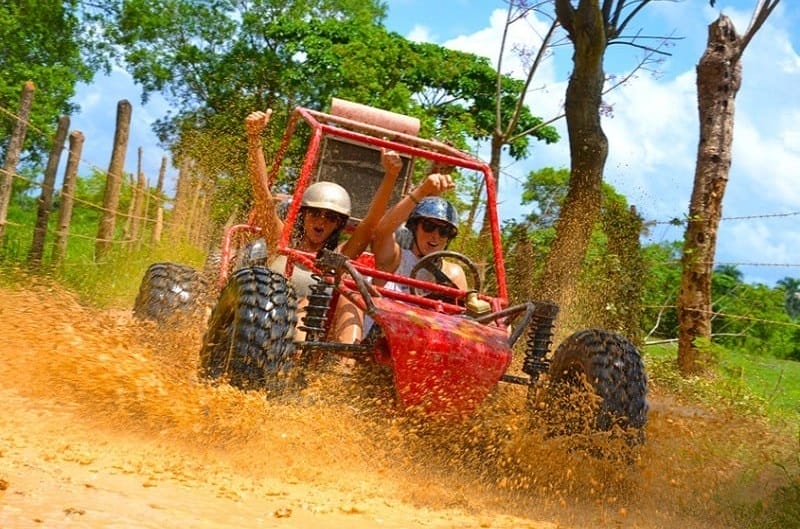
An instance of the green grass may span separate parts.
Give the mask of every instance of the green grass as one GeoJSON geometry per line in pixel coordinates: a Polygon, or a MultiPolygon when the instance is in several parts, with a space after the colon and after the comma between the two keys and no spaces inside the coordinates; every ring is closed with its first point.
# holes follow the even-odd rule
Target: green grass
{"type": "MultiPolygon", "coordinates": [[[[56,229],[57,213],[50,214],[41,272],[76,292],[83,302],[100,307],[130,308],[138,290],[139,284],[146,268],[155,261],[170,261],[197,267],[202,266],[205,256],[202,250],[189,244],[174,244],[167,241],[157,245],[150,243],[150,233],[143,233],[141,244],[112,243],[110,253],[100,262],[95,262],[95,238],[98,229],[99,215],[97,211],[76,207],[72,219],[63,266],[58,269],[52,267],[53,240],[56,229]]],[[[32,271],[28,256],[32,244],[36,214],[35,204],[29,202],[24,204],[13,204],[9,211],[8,224],[3,244],[0,248],[0,270],[4,270],[8,281],[20,280],[24,273],[32,271]]],[[[117,221],[115,239],[121,242],[123,223],[117,221]]]]}
{"type": "Polygon", "coordinates": [[[714,348],[718,362],[716,372],[709,378],[692,377],[684,378],[677,371],[677,345],[671,344],[645,347],[644,355],[648,373],[657,384],[663,384],[671,391],[683,396],[712,404],[722,403],[748,415],[763,415],[778,421],[786,421],[800,427],[800,362],[789,361],[714,348]]]}
{"type": "Polygon", "coordinates": [[[738,379],[757,397],[765,402],[772,410],[800,413],[800,362],[761,357],[740,353],[728,353],[721,359],[720,368],[732,379],[738,379]]]}
{"type": "MultiPolygon", "coordinates": [[[[651,388],[676,395],[687,402],[705,404],[712,409],[734,411],[734,417],[764,419],[788,444],[800,448],[800,363],[769,358],[715,348],[718,369],[708,377],[682,377],[677,368],[677,348],[674,344],[645,347],[643,354],[651,388]]],[[[777,472],[778,486],[757,497],[736,495],[720,500],[732,514],[736,521],[735,526],[742,529],[800,529],[800,451],[795,450],[793,456],[790,448],[788,457],[774,459],[770,463],[777,472]]],[[[737,462],[744,482],[757,474],[756,468],[763,464],[763,454],[754,453],[737,462]]]]}

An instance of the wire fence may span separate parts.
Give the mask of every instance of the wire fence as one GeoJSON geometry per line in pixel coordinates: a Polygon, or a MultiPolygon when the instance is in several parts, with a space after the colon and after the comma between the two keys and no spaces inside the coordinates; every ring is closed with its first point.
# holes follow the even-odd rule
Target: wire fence
{"type": "MultiPolygon", "coordinates": [[[[33,243],[29,260],[41,262],[42,256],[33,256],[37,237],[41,239],[63,240],[91,240],[96,244],[124,246],[138,249],[159,244],[164,231],[196,243],[202,236],[199,230],[189,231],[184,218],[176,218],[175,211],[179,208],[181,196],[170,198],[162,191],[167,159],[163,158],[156,191],[152,190],[149,179],[141,173],[141,149],[139,149],[139,171],[136,179],[131,175],[114,175],[120,181],[116,203],[118,207],[113,208],[78,195],[75,191],[79,168],[87,169],[107,182],[112,176],[111,172],[82,157],[83,135],[75,130],[70,136],[69,147],[64,140],[56,150],[51,148],[60,141],[58,132],[54,139],[21,115],[25,110],[21,102],[19,114],[0,106],[0,117],[6,116],[14,120],[14,133],[7,143],[6,162],[0,171],[0,247],[5,246],[6,226],[21,229],[32,229],[29,225],[8,219],[8,206],[16,183],[24,183],[24,195],[32,197],[39,190],[39,209],[36,226],[33,230],[33,243]],[[20,148],[30,132],[42,144],[51,146],[48,170],[57,168],[65,152],[69,159],[60,190],[54,190],[55,174],[48,175],[46,170],[42,181],[17,172],[17,158],[9,163],[14,136],[20,132],[21,138],[17,139],[20,148]],[[93,236],[70,229],[73,202],[85,210],[94,210],[100,218],[97,234],[93,236]],[[54,228],[49,218],[55,196],[62,204],[68,202],[69,219],[59,219],[59,226],[54,228]],[[110,219],[112,228],[104,237],[102,224],[110,219]],[[165,211],[173,213],[172,217],[165,220],[165,211]],[[73,179],[72,186],[67,185],[71,175],[73,179]]],[[[199,176],[178,174],[178,189],[185,178],[194,189],[190,191],[192,199],[190,206],[184,206],[186,218],[197,218],[197,207],[205,207],[206,201],[199,176]]],[[[54,241],[53,255],[66,253],[65,249],[57,252],[54,241]]],[[[104,203],[108,202],[104,195],[104,203]]]]}
{"type": "MultiPolygon", "coordinates": [[[[60,200],[69,199],[87,209],[110,214],[126,223],[135,222],[141,223],[142,229],[137,231],[133,237],[129,226],[117,232],[117,236],[106,238],[67,231],[66,238],[87,241],[100,242],[139,249],[153,247],[160,242],[156,235],[163,228],[173,229],[173,233],[178,233],[185,228],[183,220],[164,220],[163,212],[150,216],[150,211],[168,207],[175,208],[180,197],[168,198],[160,189],[155,192],[151,191],[149,179],[145,179],[145,184],[142,190],[131,175],[130,179],[121,178],[122,192],[131,197],[128,208],[124,211],[110,209],[101,204],[84,199],[62,188],[59,194],[60,200]],[[137,213],[132,201],[136,193],[140,193],[142,201],[147,204],[142,213],[137,213]]],[[[769,320],[745,315],[711,312],[712,317],[722,316],[729,318],[796,328],[800,328],[800,324],[790,322],[769,320]]],[[[79,165],[107,178],[110,173],[98,165],[82,157],[82,152],[72,152],[66,144],[60,150],[75,158],[79,165]]],[[[43,183],[36,179],[0,168],[0,178],[5,175],[25,183],[29,194],[34,188],[44,193],[43,183]]],[[[711,265],[800,268],[800,263],[736,262],[726,262],[714,261],[711,265]]],[[[739,221],[769,218],[799,216],[800,212],[785,212],[742,216],[722,217],[723,221],[735,220],[739,221]]],[[[645,223],[648,225],[668,224],[677,225],[686,223],[676,218],[668,220],[654,220],[645,223]]],[[[20,229],[31,229],[31,226],[0,218],[0,223],[20,229]]],[[[16,113],[0,105],[0,113],[16,120],[23,119],[16,113]]],[[[47,141],[53,143],[45,132],[26,121],[28,127],[47,141]]],[[[664,310],[676,309],[674,305],[650,305],[642,308],[664,310]]],[[[679,259],[664,261],[663,265],[678,266],[682,263],[679,259]]],[[[60,234],[50,227],[46,227],[48,237],[55,238],[60,234]]],[[[187,218],[197,218],[198,211],[187,214],[187,218]]],[[[199,182],[195,182],[198,188],[195,192],[195,197],[200,191],[199,182]]],[[[163,180],[164,175],[160,174],[158,179],[163,180]]],[[[61,266],[71,266],[68,262],[61,266]]],[[[162,159],[162,171],[165,166],[162,159]]]]}

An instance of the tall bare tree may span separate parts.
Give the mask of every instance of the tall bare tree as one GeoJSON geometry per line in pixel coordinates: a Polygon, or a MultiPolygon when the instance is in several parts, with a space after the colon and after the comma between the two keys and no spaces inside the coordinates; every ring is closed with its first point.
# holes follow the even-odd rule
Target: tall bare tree
{"type": "MultiPolygon", "coordinates": [[[[571,160],[569,188],[556,228],[556,236],[546,261],[539,289],[540,296],[561,306],[561,314],[569,314],[571,303],[575,296],[592,230],[600,210],[602,177],[608,152],[608,142],[601,125],[601,112],[605,78],[603,62],[609,42],[627,40],[622,33],[631,20],[652,0],[555,0],[556,17],[573,44],[573,70],[568,83],[565,99],[565,108],[571,160]]],[[[568,333],[569,329],[562,325],[560,333],[568,333]]]]}
{"type": "MultiPolygon", "coordinates": [[[[550,1],[508,0],[508,8],[497,63],[497,85],[495,103],[495,125],[491,132],[490,141],[490,160],[489,164],[496,179],[496,185],[499,185],[503,147],[515,144],[516,142],[548,126],[564,116],[560,115],[545,121],[536,119],[533,124],[528,120],[528,126],[520,127],[523,112],[526,108],[525,100],[534,77],[540,65],[550,51],[559,23],[554,17],[535,51],[525,50],[521,52],[525,57],[526,76],[515,97],[514,106],[505,105],[512,110],[504,112],[504,100],[510,95],[504,95],[502,87],[503,79],[503,59],[508,43],[508,34],[512,25],[535,12],[542,12],[545,5],[549,6],[550,1]]],[[[467,225],[471,225],[477,207],[478,199],[483,191],[483,182],[480,182],[476,191],[467,225]]],[[[481,232],[486,235],[489,231],[490,219],[486,214],[483,220],[481,232]]],[[[557,134],[547,138],[548,143],[558,140],[557,134]]]]}
{"type": "Polygon", "coordinates": [[[738,35],[731,20],[723,14],[709,26],[707,47],[696,68],[700,133],[693,190],[690,201],[688,222],[684,240],[681,286],[677,301],[679,329],[678,365],[682,373],[691,374],[703,371],[712,359],[707,346],[711,339],[711,282],[718,227],[722,213],[722,202],[729,175],[733,137],[735,101],[742,79],[741,58],[748,44],[781,0],[759,0],[745,35],[738,35]]]}

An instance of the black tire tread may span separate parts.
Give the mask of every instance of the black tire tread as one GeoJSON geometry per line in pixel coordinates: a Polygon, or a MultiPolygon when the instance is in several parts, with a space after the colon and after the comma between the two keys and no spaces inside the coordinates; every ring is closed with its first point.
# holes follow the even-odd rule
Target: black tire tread
{"type": "Polygon", "coordinates": [[[552,358],[550,369],[551,381],[557,386],[564,382],[574,384],[576,374],[584,374],[588,382],[600,398],[599,409],[593,425],[599,430],[606,431],[617,425],[623,428],[641,429],[646,425],[648,411],[647,394],[647,380],[641,355],[635,346],[626,338],[616,332],[600,329],[586,329],[575,333],[559,345],[552,358]]]}
{"type": "Polygon", "coordinates": [[[143,276],[134,304],[133,311],[134,316],[139,319],[163,323],[168,321],[177,314],[184,314],[189,313],[196,309],[204,288],[204,283],[199,274],[194,268],[184,265],[167,262],[158,262],[150,265],[143,276]]]}
{"type": "Polygon", "coordinates": [[[297,317],[297,302],[294,289],[284,276],[263,267],[252,267],[239,270],[231,275],[210,316],[200,355],[201,375],[211,379],[224,379],[232,385],[245,389],[265,389],[274,394],[283,393],[288,385],[290,372],[294,364],[295,348],[293,340],[297,317]]]}

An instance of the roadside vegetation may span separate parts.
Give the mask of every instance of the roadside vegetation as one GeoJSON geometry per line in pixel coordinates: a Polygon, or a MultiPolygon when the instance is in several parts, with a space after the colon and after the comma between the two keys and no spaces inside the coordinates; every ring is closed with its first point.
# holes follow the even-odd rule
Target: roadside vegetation
{"type": "MultiPolygon", "coordinates": [[[[721,455],[696,455],[692,457],[735,463],[725,472],[734,472],[741,477],[724,483],[741,483],[733,490],[721,489],[713,500],[727,509],[726,518],[734,519],[738,528],[800,528],[800,362],[792,359],[793,349],[783,342],[787,325],[771,325],[759,320],[759,340],[746,339],[747,329],[741,329],[725,343],[708,345],[716,362],[712,371],[704,376],[685,377],[678,371],[676,343],[669,340],[671,312],[661,309],[660,317],[644,308],[641,315],[649,343],[641,343],[653,402],[665,402],[701,414],[720,418],[718,422],[730,425],[730,436],[717,432],[708,435],[721,455]],[[758,490],[757,485],[765,474],[770,476],[772,487],[758,490]],[[765,438],[771,439],[769,452],[762,450],[761,444],[765,438]],[[771,354],[771,340],[778,340],[774,349],[782,352],[781,356],[771,354]],[[754,437],[753,443],[740,437],[742,431],[754,437]]],[[[188,244],[143,245],[138,248],[120,244],[115,246],[104,263],[98,264],[93,260],[94,244],[98,215],[88,208],[77,207],[75,214],[68,255],[63,267],[58,270],[44,268],[39,274],[31,274],[26,264],[37,201],[23,194],[15,197],[10,218],[12,222],[0,267],[0,283],[18,288],[29,282],[52,281],[64,285],[88,305],[111,309],[130,310],[143,272],[150,263],[162,260],[189,264],[199,268],[205,259],[206,249],[188,244]]],[[[758,296],[772,303],[772,311],[761,314],[777,321],[787,320],[783,286],[769,287],[738,284],[726,299],[729,307],[752,307],[758,296]],[[752,296],[750,302],[737,296],[752,296]]],[[[675,267],[653,262],[648,268],[647,285],[658,285],[657,271],[675,267]]],[[[670,289],[645,291],[642,296],[669,304],[670,289]]],[[[720,283],[730,286],[729,269],[726,275],[718,271],[720,283]]],[[[92,189],[91,182],[85,182],[79,189],[92,189]]],[[[662,254],[646,247],[642,253],[662,254]]],[[[747,320],[729,317],[728,321],[735,323],[747,320]]],[[[92,198],[89,193],[82,196],[89,202],[92,198]]],[[[122,208],[129,197],[124,192],[122,208]]],[[[692,466],[702,466],[702,462],[693,461],[692,466]]],[[[597,241],[597,251],[601,251],[601,241],[597,241]]]]}
{"type": "MultiPolygon", "coordinates": [[[[34,50],[19,48],[0,69],[0,108],[11,109],[16,104],[20,84],[33,78],[39,87],[20,166],[0,176],[0,183],[13,190],[0,244],[0,284],[19,286],[34,281],[54,281],[74,292],[85,304],[110,309],[130,310],[145,268],[155,261],[179,262],[201,268],[210,249],[217,247],[222,226],[249,207],[249,181],[245,174],[242,116],[254,109],[275,109],[275,130],[280,130],[294,105],[322,108],[334,96],[421,118],[421,133],[466,149],[475,142],[493,145],[492,165],[500,176],[501,154],[523,160],[535,141],[545,145],[560,140],[550,118],[538,118],[522,101],[530,82],[498,74],[487,59],[433,45],[410,42],[383,27],[387,6],[372,0],[332,1],[322,8],[313,2],[214,3],[176,0],[173,12],[155,9],[150,1],[132,0],[119,6],[67,0],[47,3],[51,9],[32,9],[33,2],[16,2],[0,9],[8,40],[25,40],[34,50]],[[156,123],[155,132],[169,148],[176,166],[190,166],[209,202],[203,218],[181,218],[167,205],[165,221],[204,224],[203,237],[166,236],[155,244],[150,223],[136,239],[126,237],[124,222],[117,223],[109,252],[98,260],[96,242],[106,175],[97,171],[79,178],[66,255],[57,268],[47,259],[55,231],[55,214],[50,216],[42,268],[31,266],[29,254],[37,215],[39,184],[57,116],[71,113],[74,85],[113,65],[123,65],[143,88],[143,95],[165,93],[176,111],[156,123]],[[30,71],[31,53],[43,58],[41,71],[30,71]],[[45,23],[36,17],[55,12],[45,23]]],[[[661,398],[779,436],[780,450],[758,453],[757,443],[731,456],[736,468],[714,469],[734,473],[750,486],[767,460],[772,486],[727,500],[739,527],[800,527],[800,279],[786,276],[774,285],[748,284],[735,266],[712,267],[713,255],[695,262],[709,268],[708,305],[689,306],[678,299],[688,266],[683,241],[641,246],[648,226],[624,197],[601,179],[607,146],[600,127],[600,107],[573,114],[572,122],[586,116],[590,122],[572,129],[593,130],[597,146],[571,160],[586,183],[566,169],[544,168],[524,176],[522,202],[534,212],[502,226],[512,301],[555,299],[564,312],[559,338],[576,328],[592,326],[619,330],[642,348],[654,398],[661,398]],[[679,368],[680,314],[700,310],[709,328],[691,329],[692,370],[679,368]]],[[[569,1],[555,1],[556,17],[537,53],[546,54],[559,23],[575,46],[588,35],[590,58],[601,58],[609,41],[591,34],[613,26],[579,27],[592,16],[575,17],[569,1]]],[[[455,249],[474,256],[486,254],[485,237],[474,231],[484,190],[466,177],[459,181],[458,209],[467,214],[455,249]]],[[[574,89],[592,89],[597,98],[577,91],[567,97],[599,103],[606,76],[600,60],[589,67],[576,63],[575,72],[588,74],[591,84],[574,77],[574,89]]],[[[678,223],[689,227],[705,217],[713,226],[699,226],[714,236],[719,217],[694,213],[678,223]]],[[[9,136],[17,121],[7,119],[0,137],[0,155],[13,151],[9,136]]],[[[134,186],[124,185],[116,212],[131,211],[134,186]]],[[[289,171],[276,175],[276,189],[287,191],[294,175],[289,171]]],[[[742,445],[721,440],[712,450],[738,450],[742,445]]],[[[509,21],[525,18],[529,11],[513,11],[509,2],[509,21]]],[[[617,13],[639,3],[619,0],[617,13]]],[[[569,137],[570,144],[587,145],[587,137],[569,137]]],[[[144,217],[155,218],[155,204],[150,203],[144,217]]],[[[580,10],[597,8],[596,4],[581,2],[580,10]]],[[[758,3],[771,11],[778,1],[758,3]]],[[[708,187],[721,201],[723,192],[708,187]]],[[[268,137],[269,151],[278,138],[268,137]]]]}

